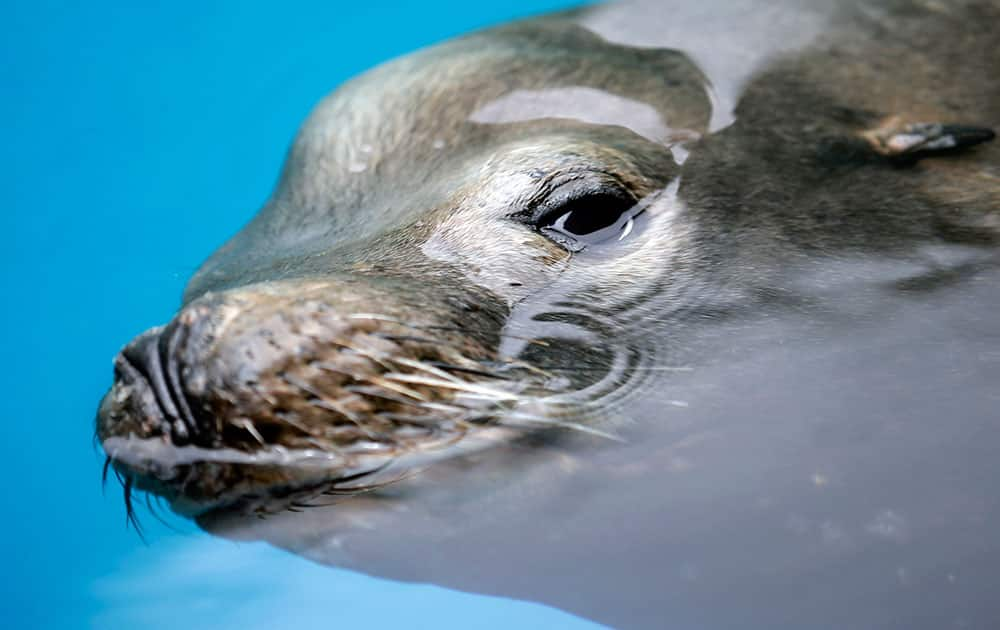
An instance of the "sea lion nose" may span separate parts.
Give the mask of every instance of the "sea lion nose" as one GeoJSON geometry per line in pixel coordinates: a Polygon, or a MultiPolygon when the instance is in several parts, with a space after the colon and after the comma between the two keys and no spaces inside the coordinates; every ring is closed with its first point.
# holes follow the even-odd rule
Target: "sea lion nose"
{"type": "MultiPolygon", "coordinates": [[[[110,395],[119,397],[122,406],[129,406],[131,416],[140,415],[143,419],[140,437],[152,432],[169,433],[174,443],[180,445],[191,442],[200,442],[199,437],[204,436],[210,419],[201,417],[198,407],[192,401],[183,382],[185,371],[184,356],[197,341],[211,335],[207,330],[210,326],[205,308],[186,309],[167,325],[151,329],[140,335],[123,348],[115,360],[115,382],[110,395]]],[[[102,412],[108,408],[102,405],[102,412]]]]}
{"type": "Polygon", "coordinates": [[[132,380],[135,387],[149,387],[155,397],[157,405],[165,423],[169,424],[173,436],[187,442],[195,427],[191,416],[189,407],[181,389],[176,358],[170,355],[170,346],[175,345],[180,329],[172,322],[170,326],[154,329],[139,336],[123,349],[120,356],[124,363],[133,368],[134,372],[123,376],[132,380]]]}
{"type": "MultiPolygon", "coordinates": [[[[142,425],[145,430],[138,432],[144,438],[150,429],[158,431],[171,432],[180,415],[162,368],[162,359],[159,353],[159,330],[152,330],[141,335],[126,346],[115,360],[115,382],[112,389],[112,395],[117,391],[125,392],[117,396],[131,407],[131,417],[139,415],[143,420],[142,425]]],[[[182,433],[187,433],[186,427],[182,427],[182,433]]]]}

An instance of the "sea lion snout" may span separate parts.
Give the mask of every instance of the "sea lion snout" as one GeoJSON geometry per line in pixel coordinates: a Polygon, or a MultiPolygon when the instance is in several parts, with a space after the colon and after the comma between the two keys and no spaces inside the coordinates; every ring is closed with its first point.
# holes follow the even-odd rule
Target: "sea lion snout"
{"type": "Polygon", "coordinates": [[[207,412],[198,391],[203,389],[204,371],[199,365],[200,359],[208,353],[215,338],[215,328],[219,318],[220,305],[212,304],[214,298],[210,297],[183,310],[168,325],[153,328],[141,334],[126,345],[114,360],[115,380],[107,407],[102,406],[99,428],[101,434],[132,434],[147,437],[153,435],[162,436],[178,447],[191,444],[211,446],[215,424],[207,412]]]}
{"type": "Polygon", "coordinates": [[[478,300],[474,314],[465,309],[475,298],[457,295],[420,311],[391,297],[392,280],[355,279],[276,282],[207,294],[186,305],[168,325],[147,331],[128,344],[115,359],[115,380],[98,413],[98,436],[115,467],[138,487],[187,500],[221,502],[255,491],[265,493],[276,483],[294,487],[300,486],[300,464],[308,459],[309,480],[320,478],[327,484],[411,451],[450,444],[478,426],[483,427],[516,402],[524,379],[509,379],[498,372],[487,337],[502,321],[478,300]]]}
{"type": "Polygon", "coordinates": [[[170,354],[172,348],[184,331],[180,326],[173,324],[168,328],[159,327],[143,333],[124,348],[115,359],[115,388],[124,391],[129,398],[145,400],[146,404],[136,411],[143,411],[146,423],[139,429],[143,432],[161,432],[166,435],[176,444],[188,443],[203,433],[197,426],[180,382],[179,367],[175,356],[170,354]]]}

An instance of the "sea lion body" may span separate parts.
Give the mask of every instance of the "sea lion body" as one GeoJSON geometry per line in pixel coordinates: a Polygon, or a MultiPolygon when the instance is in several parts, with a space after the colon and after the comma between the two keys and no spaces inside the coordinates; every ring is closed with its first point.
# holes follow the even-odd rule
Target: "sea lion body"
{"type": "Polygon", "coordinates": [[[996,407],[1000,328],[992,314],[1000,301],[1000,151],[990,129],[1000,125],[1000,47],[996,1],[874,2],[687,3],[644,2],[592,7],[486,30],[391,62],[342,86],[316,108],[294,142],[277,190],[261,212],[192,277],[177,317],[130,343],[116,360],[116,382],[100,408],[97,434],[125,485],[160,494],[211,530],[232,537],[263,538],[322,562],[392,577],[543,601],[618,626],[940,627],[1000,618],[986,585],[1000,578],[994,560],[1000,552],[996,407]],[[283,510],[332,498],[335,504],[290,514],[283,510]]]}

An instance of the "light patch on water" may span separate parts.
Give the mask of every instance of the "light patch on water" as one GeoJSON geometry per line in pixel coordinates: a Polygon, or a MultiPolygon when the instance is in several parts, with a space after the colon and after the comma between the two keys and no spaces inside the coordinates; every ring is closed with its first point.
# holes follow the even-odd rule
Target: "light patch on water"
{"type": "Polygon", "coordinates": [[[541,605],[499,598],[459,593],[438,587],[391,582],[317,565],[262,543],[236,543],[200,535],[163,539],[125,559],[114,573],[98,579],[91,585],[91,594],[102,608],[87,621],[90,628],[109,630],[176,628],[180,614],[187,630],[228,628],[253,629],[292,628],[297,630],[357,627],[404,628],[474,627],[481,628],[601,628],[596,624],[541,605]]]}

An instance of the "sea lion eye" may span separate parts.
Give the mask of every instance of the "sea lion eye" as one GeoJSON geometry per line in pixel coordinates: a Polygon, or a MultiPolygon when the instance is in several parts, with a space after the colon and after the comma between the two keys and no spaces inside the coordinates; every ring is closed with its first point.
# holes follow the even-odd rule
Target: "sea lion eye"
{"type": "Polygon", "coordinates": [[[615,238],[621,240],[631,232],[634,219],[641,211],[635,199],[629,194],[618,191],[593,193],[569,199],[543,212],[535,221],[535,227],[544,235],[571,252],[577,252],[588,246],[615,238]]]}

